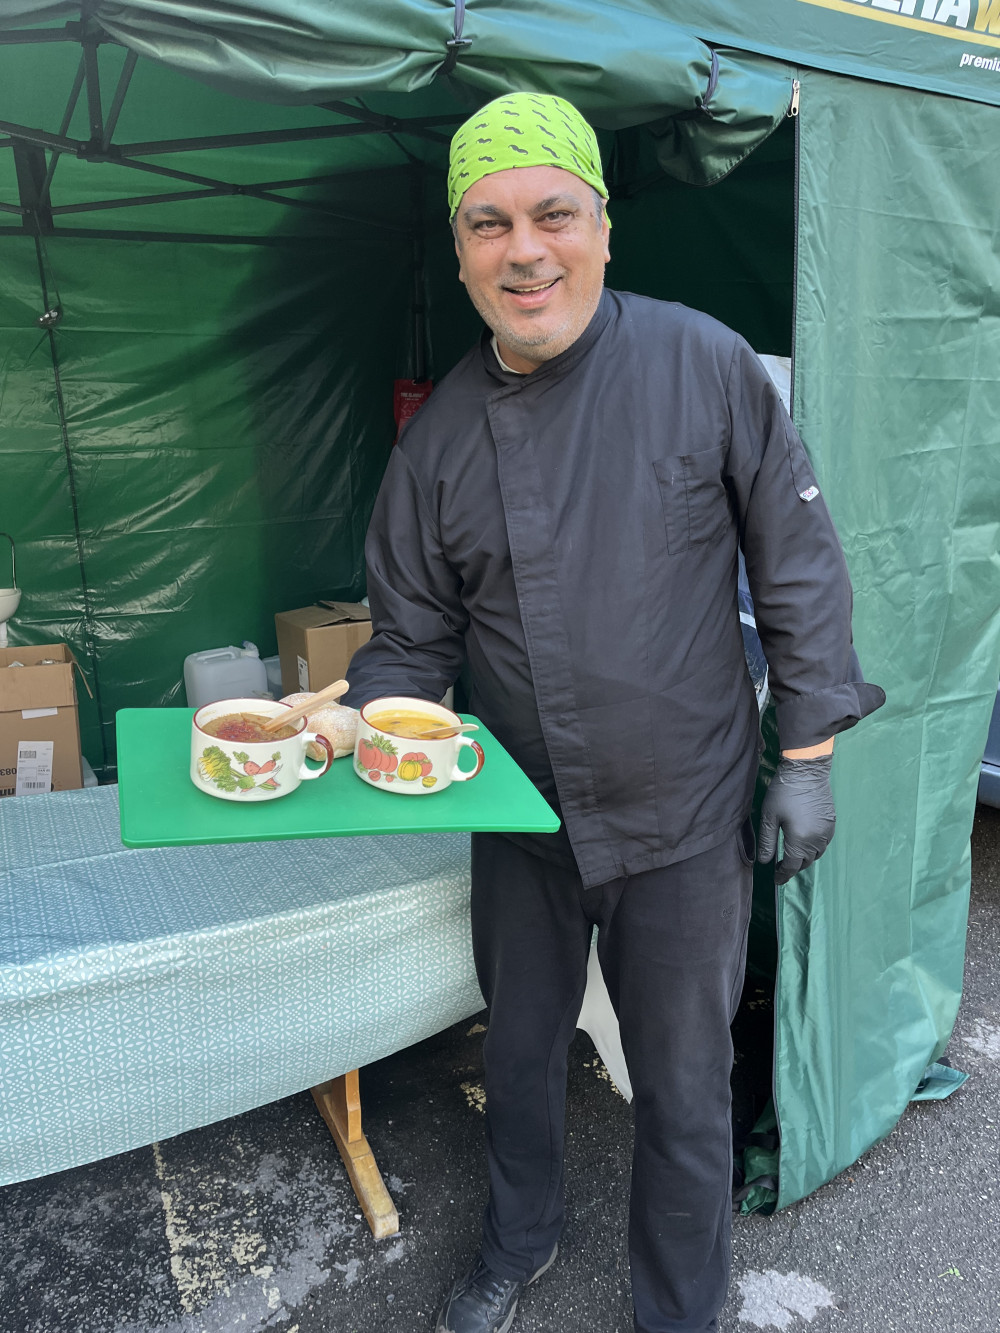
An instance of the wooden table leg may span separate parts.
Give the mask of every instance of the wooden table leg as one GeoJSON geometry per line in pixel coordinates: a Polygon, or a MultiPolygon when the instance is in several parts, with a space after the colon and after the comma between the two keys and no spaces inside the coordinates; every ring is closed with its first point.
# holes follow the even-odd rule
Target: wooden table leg
{"type": "Polygon", "coordinates": [[[362,1131],[358,1070],[355,1069],[339,1077],[314,1086],[311,1091],[318,1108],[333,1136],[345,1164],[351,1182],[374,1237],[380,1239],[399,1232],[398,1213],[384,1184],[367,1140],[362,1131]]]}

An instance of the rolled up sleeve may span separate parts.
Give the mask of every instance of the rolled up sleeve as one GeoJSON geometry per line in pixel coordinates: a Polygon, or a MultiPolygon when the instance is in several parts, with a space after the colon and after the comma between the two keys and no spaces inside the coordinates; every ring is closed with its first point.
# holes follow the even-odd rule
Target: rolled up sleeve
{"type": "Polygon", "coordinates": [[[731,418],[731,443],[727,470],[739,518],[741,539],[760,638],[767,661],[781,748],[807,748],[849,728],[886,702],[882,688],[865,681],[851,639],[852,590],[841,545],[800,439],[760,361],[745,342],[738,340],[730,367],[727,389],[731,418]]]}

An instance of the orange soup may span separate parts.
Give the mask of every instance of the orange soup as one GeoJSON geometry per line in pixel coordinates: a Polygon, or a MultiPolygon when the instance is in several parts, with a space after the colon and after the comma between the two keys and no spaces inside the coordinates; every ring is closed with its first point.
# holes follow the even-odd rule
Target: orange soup
{"type": "MultiPolygon", "coordinates": [[[[425,737],[427,732],[436,728],[449,726],[445,720],[415,711],[392,709],[365,717],[371,726],[396,736],[408,739],[420,739],[425,737]]],[[[437,736],[433,739],[443,739],[456,734],[454,728],[437,736]]]]}

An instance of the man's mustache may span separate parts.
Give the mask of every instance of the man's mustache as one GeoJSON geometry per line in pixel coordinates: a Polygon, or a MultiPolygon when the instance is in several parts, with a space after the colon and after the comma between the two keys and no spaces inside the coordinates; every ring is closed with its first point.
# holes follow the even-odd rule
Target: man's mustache
{"type": "Polygon", "coordinates": [[[562,273],[544,273],[531,268],[517,268],[511,267],[499,281],[500,287],[539,285],[552,282],[561,277],[562,273]]]}

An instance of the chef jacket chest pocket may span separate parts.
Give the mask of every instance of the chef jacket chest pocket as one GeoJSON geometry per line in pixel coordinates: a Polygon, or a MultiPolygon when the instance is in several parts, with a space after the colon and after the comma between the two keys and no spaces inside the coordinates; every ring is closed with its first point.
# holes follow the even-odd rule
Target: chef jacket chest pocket
{"type": "Polygon", "coordinates": [[[727,448],[719,447],[697,453],[653,461],[653,465],[660,492],[669,554],[675,555],[716,538],[726,527],[730,518],[729,498],[721,473],[727,448]]]}

